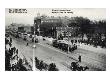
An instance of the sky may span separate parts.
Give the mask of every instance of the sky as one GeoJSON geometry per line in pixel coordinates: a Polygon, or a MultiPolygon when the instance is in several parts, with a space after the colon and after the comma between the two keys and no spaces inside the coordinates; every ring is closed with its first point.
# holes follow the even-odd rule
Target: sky
{"type": "Polygon", "coordinates": [[[105,20],[106,18],[106,9],[104,8],[26,8],[27,12],[28,13],[9,13],[9,9],[7,7],[5,10],[5,24],[8,25],[12,23],[16,23],[21,24],[19,23],[26,24],[30,24],[30,25],[34,24],[34,17],[36,17],[39,12],[40,14],[40,15],[55,16],[55,17],[60,16],[62,17],[63,15],[63,17],[66,16],[70,17],[81,16],[89,18],[91,20],[105,20]],[[58,13],[55,13],[56,11],[58,13]],[[65,11],[67,13],[64,13],[65,11]],[[52,13],[53,11],[54,13],[52,13]],[[61,13],[62,11],[63,13],[61,13]]]}

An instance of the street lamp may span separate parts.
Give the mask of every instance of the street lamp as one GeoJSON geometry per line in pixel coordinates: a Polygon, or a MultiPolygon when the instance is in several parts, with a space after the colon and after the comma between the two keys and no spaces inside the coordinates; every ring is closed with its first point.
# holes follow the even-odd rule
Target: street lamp
{"type": "Polygon", "coordinates": [[[38,24],[38,28],[37,30],[39,33],[39,37],[40,35],[40,29],[38,24]]]}
{"type": "MultiPolygon", "coordinates": [[[[34,49],[33,50],[33,70],[35,70],[35,58],[34,53],[34,49]]],[[[33,36],[34,40],[34,43],[33,48],[37,48],[36,47],[35,42],[35,25],[34,27],[34,38],[33,36]]]]}
{"type": "Polygon", "coordinates": [[[34,28],[34,38],[33,36],[34,40],[34,43],[33,48],[36,48],[35,41],[35,25],[34,28]]]}
{"type": "Polygon", "coordinates": [[[58,27],[55,28],[56,32],[56,38],[58,41],[58,27]]]}
{"type": "Polygon", "coordinates": [[[69,53],[69,29],[67,24],[67,28],[68,38],[68,52],[66,53],[69,53]]]}
{"type": "Polygon", "coordinates": [[[37,31],[39,32],[39,37],[40,35],[40,29],[38,27],[37,31]]]}

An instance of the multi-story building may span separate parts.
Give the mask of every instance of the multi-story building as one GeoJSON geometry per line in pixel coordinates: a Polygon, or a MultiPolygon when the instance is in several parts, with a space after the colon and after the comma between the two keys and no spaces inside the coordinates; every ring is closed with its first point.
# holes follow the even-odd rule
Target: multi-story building
{"type": "Polygon", "coordinates": [[[34,19],[35,32],[37,35],[41,34],[39,35],[46,36],[50,36],[54,38],[58,37],[58,35],[63,33],[63,32],[67,30],[66,28],[68,28],[67,23],[68,25],[69,19],[68,17],[57,17],[51,16],[50,17],[48,16],[43,15],[41,17],[40,14],[37,14],[37,18],[36,16],[34,19]]]}

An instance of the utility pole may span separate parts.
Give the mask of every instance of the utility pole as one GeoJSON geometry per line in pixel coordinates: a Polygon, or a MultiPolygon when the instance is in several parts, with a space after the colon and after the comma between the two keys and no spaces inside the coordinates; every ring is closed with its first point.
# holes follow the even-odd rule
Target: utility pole
{"type": "Polygon", "coordinates": [[[34,54],[36,46],[35,43],[35,24],[34,26],[34,42],[33,49],[34,47],[33,52],[33,72],[35,69],[35,54],[34,56],[35,52],[34,54]]]}
{"type": "Polygon", "coordinates": [[[68,52],[67,52],[69,55],[69,29],[67,24],[67,28],[68,38],[68,52]]]}
{"type": "Polygon", "coordinates": [[[39,33],[39,37],[40,35],[40,28],[38,24],[38,28],[37,30],[39,33]]]}

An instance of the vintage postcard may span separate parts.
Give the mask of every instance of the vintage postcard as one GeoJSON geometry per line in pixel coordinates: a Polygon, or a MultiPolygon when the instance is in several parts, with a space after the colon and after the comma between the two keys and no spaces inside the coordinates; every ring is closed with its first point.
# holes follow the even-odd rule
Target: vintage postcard
{"type": "Polygon", "coordinates": [[[6,8],[5,11],[5,70],[8,71],[106,71],[106,9],[104,8],[6,8]]]}

